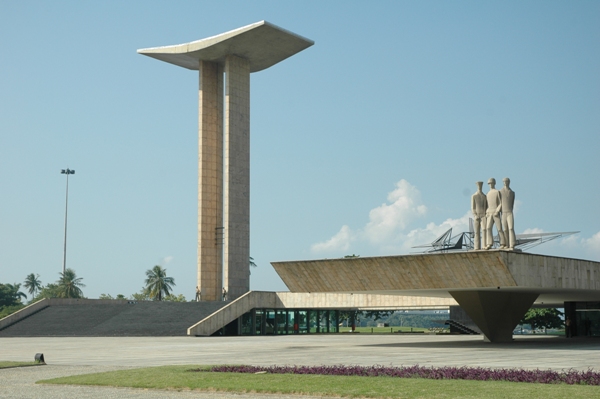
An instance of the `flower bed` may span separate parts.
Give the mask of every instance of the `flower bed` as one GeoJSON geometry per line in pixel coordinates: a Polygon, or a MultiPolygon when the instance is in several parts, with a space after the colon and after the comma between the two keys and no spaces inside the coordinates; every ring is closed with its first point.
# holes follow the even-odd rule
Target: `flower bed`
{"type": "Polygon", "coordinates": [[[239,366],[214,366],[208,369],[198,369],[189,371],[228,372],[262,374],[266,373],[277,374],[310,374],[348,376],[361,376],[376,377],[380,376],[406,378],[447,379],[454,379],[488,381],[502,381],[553,384],[559,383],[589,385],[600,385],[600,373],[590,370],[586,371],[568,370],[564,371],[511,369],[494,369],[463,367],[425,367],[416,365],[403,367],[387,367],[379,365],[371,366],[346,366],[342,365],[330,366],[272,366],[268,367],[241,365],[239,366]]]}

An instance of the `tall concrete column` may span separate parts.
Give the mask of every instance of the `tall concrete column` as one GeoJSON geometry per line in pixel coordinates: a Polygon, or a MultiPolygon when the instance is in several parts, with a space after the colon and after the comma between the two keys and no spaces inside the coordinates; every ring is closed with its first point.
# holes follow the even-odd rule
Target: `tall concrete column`
{"type": "Polygon", "coordinates": [[[484,334],[484,341],[491,342],[511,342],[514,329],[530,307],[531,307],[539,295],[535,293],[504,292],[499,290],[497,291],[451,291],[449,292],[467,314],[484,334]]]}
{"type": "Polygon", "coordinates": [[[198,261],[197,284],[201,289],[203,300],[215,301],[221,298],[222,273],[223,189],[223,68],[218,63],[199,61],[199,152],[198,189],[198,261]]]}
{"type": "Polygon", "coordinates": [[[225,156],[224,235],[224,284],[228,292],[228,299],[234,299],[249,291],[250,223],[250,75],[250,64],[248,60],[234,55],[228,55],[225,60],[225,156]]]}
{"type": "Polygon", "coordinates": [[[200,78],[199,107],[199,178],[198,233],[198,261],[197,284],[201,288],[202,300],[220,300],[222,286],[228,290],[228,299],[234,299],[249,291],[249,242],[250,238],[249,219],[249,158],[250,73],[264,70],[311,46],[314,42],[265,21],[261,21],[222,34],[183,44],[142,49],[138,53],[191,70],[199,70],[200,78]],[[223,124],[225,124],[225,137],[223,137],[223,124]],[[224,70],[226,78],[225,85],[223,81],[224,70]],[[225,116],[222,108],[225,101],[225,116]]]}

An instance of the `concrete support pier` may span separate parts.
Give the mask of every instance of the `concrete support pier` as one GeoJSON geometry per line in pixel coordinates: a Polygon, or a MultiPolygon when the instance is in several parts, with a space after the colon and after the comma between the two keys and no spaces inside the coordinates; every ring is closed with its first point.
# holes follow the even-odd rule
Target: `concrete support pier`
{"type": "Polygon", "coordinates": [[[533,304],[539,295],[534,293],[503,292],[499,291],[450,291],[451,295],[479,328],[484,335],[484,341],[489,342],[511,342],[513,339],[513,331],[516,326],[533,304]]]}
{"type": "Polygon", "coordinates": [[[250,74],[270,67],[313,45],[314,42],[264,21],[204,39],[179,45],[142,49],[138,53],[185,68],[199,71],[199,162],[198,185],[198,257],[197,284],[201,291],[202,301],[222,300],[222,289],[226,288],[228,299],[236,299],[250,290],[249,258],[250,251],[250,74]]]}

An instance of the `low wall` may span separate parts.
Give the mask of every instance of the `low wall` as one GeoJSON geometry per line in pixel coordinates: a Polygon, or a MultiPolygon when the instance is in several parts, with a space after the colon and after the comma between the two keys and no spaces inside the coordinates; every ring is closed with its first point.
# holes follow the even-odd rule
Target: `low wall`
{"type": "Polygon", "coordinates": [[[340,309],[345,308],[368,309],[394,309],[415,310],[438,309],[448,309],[449,306],[456,306],[457,302],[452,298],[425,297],[413,296],[369,294],[331,293],[308,293],[276,292],[280,305],[284,308],[307,308],[340,309]]]}

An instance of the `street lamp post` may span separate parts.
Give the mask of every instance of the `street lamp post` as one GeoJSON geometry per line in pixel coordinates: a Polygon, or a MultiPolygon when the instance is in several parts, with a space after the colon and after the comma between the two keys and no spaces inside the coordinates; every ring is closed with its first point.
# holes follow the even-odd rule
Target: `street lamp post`
{"type": "Polygon", "coordinates": [[[63,169],[61,170],[61,174],[66,174],[67,176],[66,189],[66,194],[65,217],[64,240],[63,268],[63,276],[65,275],[66,267],[66,261],[67,239],[67,225],[68,203],[68,179],[70,174],[75,174],[75,170],[71,170],[67,168],[68,169],[63,169]]]}

